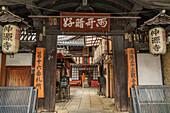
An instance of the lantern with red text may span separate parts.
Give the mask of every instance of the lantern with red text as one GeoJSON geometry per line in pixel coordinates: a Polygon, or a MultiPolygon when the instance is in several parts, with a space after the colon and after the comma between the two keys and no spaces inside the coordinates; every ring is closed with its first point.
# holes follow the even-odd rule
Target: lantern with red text
{"type": "Polygon", "coordinates": [[[166,34],[165,36],[165,30],[163,28],[159,27],[156,27],[152,29],[149,31],[149,49],[151,54],[165,54],[166,52],[166,36],[165,38],[166,34]]]}
{"type": "Polygon", "coordinates": [[[20,37],[20,31],[19,27],[18,27],[14,25],[8,24],[9,25],[5,25],[3,28],[2,44],[2,51],[5,53],[10,53],[8,54],[12,53],[10,54],[14,53],[17,53],[19,49],[20,37]]]}

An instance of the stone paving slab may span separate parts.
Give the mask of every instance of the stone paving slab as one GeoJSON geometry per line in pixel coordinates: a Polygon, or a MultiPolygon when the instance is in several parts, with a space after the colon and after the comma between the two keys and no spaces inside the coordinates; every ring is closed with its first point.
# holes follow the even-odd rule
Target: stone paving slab
{"type": "Polygon", "coordinates": [[[97,110],[89,110],[91,111],[87,110],[79,110],[77,111],[69,111],[69,113],[115,113],[112,111],[107,110],[109,111],[103,111],[99,110],[101,111],[97,110]]]}
{"type": "MultiPolygon", "coordinates": [[[[120,113],[118,112],[114,112],[114,99],[108,98],[106,98],[102,96],[98,96],[96,88],[83,88],[77,87],[79,88],[71,88],[71,90],[74,90],[74,94],[72,94],[71,99],[70,101],[65,104],[65,103],[62,105],[58,104],[58,107],[56,104],[56,111],[59,111],[55,113],[120,113]]],[[[119,112],[122,113],[129,113],[127,112],[119,112]]]]}

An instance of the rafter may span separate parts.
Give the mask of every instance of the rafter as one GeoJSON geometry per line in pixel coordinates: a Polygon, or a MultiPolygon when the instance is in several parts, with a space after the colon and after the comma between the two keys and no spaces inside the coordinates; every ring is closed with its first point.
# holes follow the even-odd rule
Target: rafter
{"type": "MultiPolygon", "coordinates": [[[[137,20],[135,19],[131,19],[129,23],[127,24],[126,29],[127,32],[132,32],[137,26],[137,20]]],[[[143,8],[141,5],[135,4],[134,4],[133,8],[132,8],[130,13],[128,14],[135,16],[138,15],[143,8]],[[137,13],[133,13],[131,14],[131,12],[139,12],[137,13]]]]}
{"type": "Polygon", "coordinates": [[[97,8],[103,9],[113,12],[121,13],[122,11],[121,10],[116,8],[111,5],[108,5],[100,3],[91,3],[91,6],[97,8]]]}
{"type": "Polygon", "coordinates": [[[35,7],[38,7],[33,3],[28,4],[30,5],[26,5],[26,8],[31,12],[35,13],[37,15],[42,15],[39,9],[35,7]]]}
{"type": "Polygon", "coordinates": [[[62,0],[44,0],[37,5],[39,7],[44,7],[49,4],[53,2],[57,2],[62,0]]]}
{"type": "MultiPolygon", "coordinates": [[[[37,15],[42,15],[42,14],[38,8],[36,8],[36,6],[32,1],[31,5],[33,6],[32,8],[30,5],[26,5],[26,7],[32,14],[32,12],[36,14],[37,15]]],[[[41,24],[40,19],[33,19],[33,23],[34,27],[38,30],[41,30],[42,28],[42,22],[41,24]]]]}
{"type": "Polygon", "coordinates": [[[129,11],[130,11],[132,6],[130,5],[131,4],[123,0],[105,0],[115,4],[120,6],[129,11]]]}
{"type": "MultiPolygon", "coordinates": [[[[73,3],[75,2],[71,3],[60,4],[53,7],[50,9],[59,11],[61,10],[66,9],[73,7],[76,7],[77,6],[78,8],[79,4],[80,3],[73,3]]],[[[46,13],[49,14],[50,14],[50,12],[46,13]]]]}

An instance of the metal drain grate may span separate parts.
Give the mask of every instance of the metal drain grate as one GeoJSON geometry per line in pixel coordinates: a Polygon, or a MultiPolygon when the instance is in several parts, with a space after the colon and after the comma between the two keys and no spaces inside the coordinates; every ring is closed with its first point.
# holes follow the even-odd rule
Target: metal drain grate
{"type": "Polygon", "coordinates": [[[136,113],[170,113],[170,86],[163,86],[159,85],[161,86],[154,85],[154,86],[149,85],[145,85],[143,86],[135,86],[135,88],[132,88],[131,91],[131,96],[132,100],[131,98],[133,105],[132,105],[134,109],[134,111],[136,113]]]}
{"type": "Polygon", "coordinates": [[[34,113],[37,101],[37,90],[32,87],[0,87],[0,113],[34,113]]]}

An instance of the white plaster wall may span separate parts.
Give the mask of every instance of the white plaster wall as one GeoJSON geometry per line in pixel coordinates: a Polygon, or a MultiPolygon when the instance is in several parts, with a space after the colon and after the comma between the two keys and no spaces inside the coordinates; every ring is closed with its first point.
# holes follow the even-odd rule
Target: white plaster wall
{"type": "Polygon", "coordinates": [[[12,58],[10,58],[10,55],[6,55],[6,66],[32,66],[32,53],[18,53],[13,55],[15,56],[12,58]]]}
{"type": "Polygon", "coordinates": [[[162,78],[161,62],[160,56],[156,56],[156,57],[150,54],[143,54],[139,53],[138,55],[137,53],[137,59],[138,75],[138,81],[139,85],[163,85],[162,78]]]}

